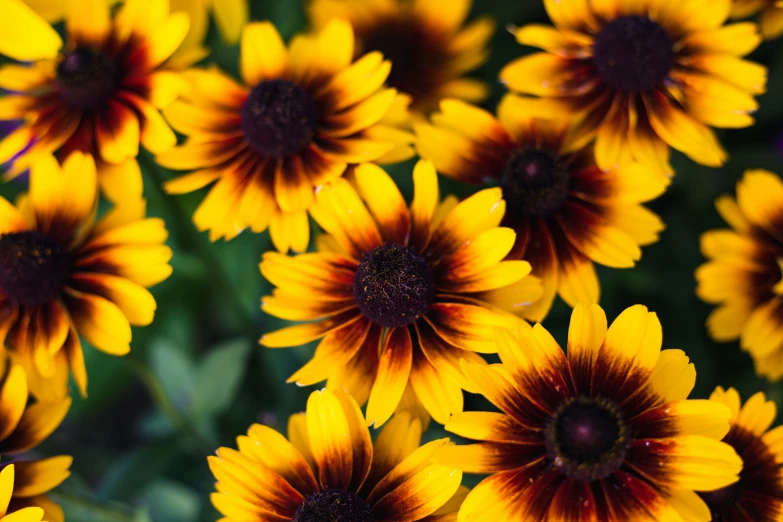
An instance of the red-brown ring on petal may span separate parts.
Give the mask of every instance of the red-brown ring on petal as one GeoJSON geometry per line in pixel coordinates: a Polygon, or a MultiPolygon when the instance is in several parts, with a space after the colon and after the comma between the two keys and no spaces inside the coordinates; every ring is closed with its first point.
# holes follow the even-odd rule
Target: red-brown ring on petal
{"type": "Polygon", "coordinates": [[[562,404],[544,430],[548,457],[556,468],[566,475],[577,480],[593,481],[608,477],[622,466],[629,444],[629,433],[621,411],[613,402],[602,398],[577,397],[570,399],[562,404]]]}
{"type": "Polygon", "coordinates": [[[548,217],[559,210],[567,198],[570,190],[570,174],[560,157],[543,150],[534,148],[522,148],[508,159],[503,169],[500,181],[504,198],[507,202],[508,216],[523,219],[548,217]]]}
{"type": "Polygon", "coordinates": [[[293,517],[293,522],[375,522],[369,505],[366,501],[353,492],[342,490],[326,490],[314,493],[306,497],[304,501],[297,510],[293,517]]]}
{"type": "Polygon", "coordinates": [[[0,289],[14,302],[21,305],[38,305],[49,301],[59,295],[68,280],[71,268],[71,257],[65,248],[43,234],[28,231],[7,234],[0,237],[0,289]]]}
{"type": "Polygon", "coordinates": [[[79,47],[66,54],[57,66],[57,83],[61,99],[69,106],[76,109],[87,110],[95,109],[103,105],[117,89],[121,72],[116,61],[101,50],[90,47],[79,47]]]}

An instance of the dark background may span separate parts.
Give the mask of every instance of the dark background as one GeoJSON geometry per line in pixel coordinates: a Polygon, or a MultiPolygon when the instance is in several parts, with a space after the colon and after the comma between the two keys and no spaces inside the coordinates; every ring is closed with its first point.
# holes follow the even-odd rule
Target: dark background
{"type": "MultiPolygon", "coordinates": [[[[90,396],[87,401],[75,396],[73,408],[60,429],[37,451],[42,455],[64,453],[74,455],[73,476],[58,491],[56,498],[66,510],[66,519],[78,522],[206,522],[220,518],[208,502],[215,485],[205,459],[220,445],[234,446],[234,439],[256,421],[284,430],[288,415],[304,408],[306,397],[314,389],[285,384],[285,380],[312,355],[312,346],[280,350],[263,349],[256,343],[260,334],[283,324],[259,311],[259,297],[270,290],[257,268],[261,253],[272,248],[268,234],[255,235],[247,231],[231,242],[211,243],[191,225],[190,216],[206,190],[184,196],[164,196],[160,183],[175,175],[155,165],[149,154],[141,154],[149,214],[165,218],[170,234],[169,244],[174,250],[172,277],[151,290],[159,303],[155,322],[147,328],[135,328],[131,356],[116,359],[86,346],[90,396]]],[[[664,330],[664,347],[684,349],[697,367],[698,377],[693,397],[704,398],[718,385],[738,387],[744,398],[762,389],[780,403],[780,387],[755,377],[749,356],[739,350],[738,343],[716,344],[707,337],[704,322],[711,308],[696,298],[693,271],[704,261],[699,251],[700,233],[722,225],[712,203],[719,194],[730,192],[746,168],[765,168],[783,173],[783,149],[779,122],[783,113],[783,58],[777,41],[765,43],[750,57],[770,67],[768,93],[760,97],[761,108],[754,128],[720,132],[731,158],[722,169],[700,167],[676,152],[673,160],[677,173],[668,192],[649,206],[663,218],[667,227],[658,243],[644,249],[642,261],[632,270],[599,269],[603,306],[610,321],[626,307],[640,302],[659,314],[664,330]]],[[[549,23],[540,1],[476,0],[472,16],[489,14],[498,21],[491,60],[475,74],[493,85],[493,97],[484,105],[492,111],[505,90],[496,79],[501,66],[532,49],[520,47],[504,27],[533,22],[549,23]]],[[[286,39],[306,27],[302,2],[291,0],[251,0],[253,20],[271,19],[286,39]]],[[[237,71],[238,49],[224,46],[213,26],[208,34],[212,60],[234,75],[237,71]]],[[[559,300],[544,324],[564,346],[570,310],[559,300]]],[[[411,162],[389,168],[407,196],[411,197],[411,162]]],[[[441,193],[469,194],[476,189],[442,179],[441,193]]],[[[467,395],[466,410],[488,407],[479,397],[467,395]]],[[[0,193],[10,198],[21,189],[17,183],[0,187],[0,193]]],[[[433,423],[424,438],[430,439],[445,436],[441,427],[433,423]]]]}

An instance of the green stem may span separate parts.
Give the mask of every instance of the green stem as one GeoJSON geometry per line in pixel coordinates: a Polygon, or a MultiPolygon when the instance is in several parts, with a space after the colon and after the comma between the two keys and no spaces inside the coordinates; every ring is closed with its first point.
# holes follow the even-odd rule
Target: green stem
{"type": "Polygon", "coordinates": [[[73,520],[80,520],[86,522],[133,522],[137,520],[133,511],[126,507],[115,504],[109,505],[101,503],[91,498],[80,496],[59,490],[50,494],[57,503],[65,508],[73,520]]]}

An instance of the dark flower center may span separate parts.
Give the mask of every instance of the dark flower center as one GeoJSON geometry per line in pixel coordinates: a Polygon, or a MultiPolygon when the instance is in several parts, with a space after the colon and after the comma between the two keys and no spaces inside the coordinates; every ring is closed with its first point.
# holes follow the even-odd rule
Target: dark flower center
{"type": "Polygon", "coordinates": [[[311,141],[316,132],[318,120],[318,107],[310,94],[301,87],[286,80],[268,80],[260,83],[251,90],[242,110],[242,126],[247,139],[254,150],[263,156],[286,156],[299,152],[311,141]]]}
{"type": "Polygon", "coordinates": [[[66,104],[78,109],[94,109],[105,103],[116,89],[118,82],[119,70],[115,62],[101,51],[88,47],[78,47],[64,57],[57,67],[57,80],[60,94],[66,104]]]}
{"type": "Polygon", "coordinates": [[[353,492],[340,490],[326,490],[309,495],[297,510],[293,517],[293,522],[374,522],[370,506],[361,498],[353,492]]]}
{"type": "Polygon", "coordinates": [[[545,432],[547,452],[555,467],[570,477],[579,480],[591,481],[606,478],[618,469],[624,460],[628,445],[628,431],[619,409],[610,401],[599,398],[578,397],[563,404],[557,412],[545,432]]]}
{"type": "Polygon", "coordinates": [[[657,23],[644,16],[622,16],[607,24],[596,37],[594,47],[594,62],[600,77],[608,85],[618,90],[639,92],[648,91],[660,85],[667,77],[675,62],[675,54],[672,40],[664,29],[657,23]]]}
{"type": "Polygon", "coordinates": [[[66,283],[70,272],[71,261],[70,256],[64,248],[47,237],[36,232],[20,232],[3,235],[0,239],[0,288],[13,302],[23,305],[36,305],[44,303],[58,296],[66,283]]]}
{"type": "Polygon", "coordinates": [[[433,272],[429,264],[420,256],[408,248],[395,244],[387,243],[364,255],[360,262],[355,275],[353,288],[356,301],[361,312],[374,323],[386,327],[395,327],[410,324],[429,309],[434,300],[436,291],[433,272]]]}
{"type": "Polygon", "coordinates": [[[741,495],[742,489],[739,481],[727,486],[714,491],[704,492],[698,492],[698,495],[703,499],[710,509],[714,519],[720,520],[717,515],[735,506],[739,500],[741,495]]]}
{"type": "Polygon", "coordinates": [[[516,153],[506,162],[501,177],[501,183],[504,197],[508,204],[508,214],[521,218],[540,217],[547,217],[557,211],[567,198],[569,191],[569,175],[567,170],[560,159],[548,153],[538,149],[522,149],[516,153]]]}

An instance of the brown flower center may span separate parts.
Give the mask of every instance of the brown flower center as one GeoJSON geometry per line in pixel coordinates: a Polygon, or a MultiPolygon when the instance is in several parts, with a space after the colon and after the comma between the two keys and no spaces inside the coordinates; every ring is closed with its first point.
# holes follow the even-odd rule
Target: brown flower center
{"type": "Polygon", "coordinates": [[[504,197],[508,204],[508,214],[520,218],[547,217],[559,210],[567,197],[569,192],[569,173],[559,158],[539,149],[522,149],[513,155],[506,163],[501,176],[501,183],[504,197]]]}
{"type": "Polygon", "coordinates": [[[73,51],[67,54],[57,66],[57,79],[60,95],[66,104],[74,108],[85,110],[94,109],[103,105],[115,91],[118,83],[119,70],[116,63],[108,56],[101,51],[88,47],[78,47],[73,51]]]}
{"type": "Polygon", "coordinates": [[[735,505],[739,500],[741,495],[742,489],[739,481],[730,485],[713,491],[705,492],[698,492],[699,496],[704,500],[714,515],[726,511],[735,505]]]}
{"type": "Polygon", "coordinates": [[[545,437],[547,452],[555,467],[573,479],[590,481],[603,479],[615,472],[623,463],[628,446],[628,431],[618,407],[607,399],[580,397],[562,404],[545,431],[545,437]]]}
{"type": "Polygon", "coordinates": [[[66,283],[70,272],[71,260],[69,253],[61,246],[46,236],[35,232],[20,232],[3,235],[0,239],[0,289],[14,302],[21,305],[36,305],[44,303],[58,296],[66,283]]]}
{"type": "Polygon", "coordinates": [[[421,315],[428,311],[435,298],[436,288],[432,269],[425,259],[410,249],[396,244],[387,243],[364,255],[360,262],[355,275],[353,288],[357,305],[364,316],[380,326],[389,327],[397,327],[412,323],[421,315]]]}
{"type": "Polygon", "coordinates": [[[312,139],[316,132],[318,120],[318,107],[310,94],[301,87],[287,80],[266,80],[254,87],[250,92],[241,112],[243,130],[251,147],[261,155],[279,157],[294,154],[302,150],[312,139]]]}
{"type": "Polygon", "coordinates": [[[675,63],[675,54],[672,40],[665,30],[657,23],[644,16],[622,16],[608,23],[596,37],[594,47],[594,63],[600,77],[608,85],[616,90],[637,92],[648,91],[662,85],[675,63]]]}
{"type": "Polygon", "coordinates": [[[293,522],[374,522],[374,518],[368,503],[353,492],[340,490],[327,490],[310,494],[297,510],[293,517],[293,522]]]}

